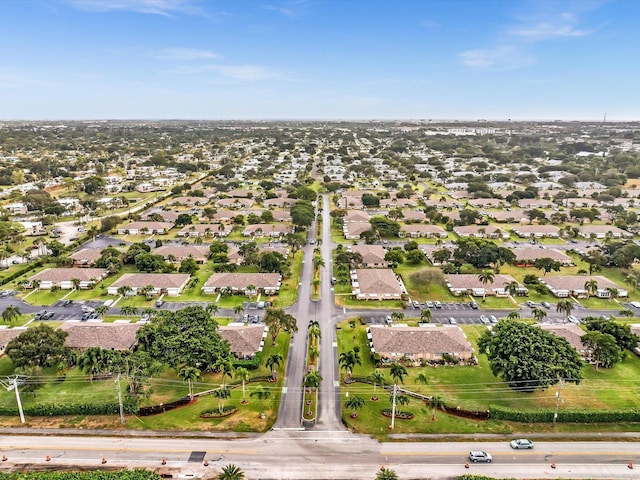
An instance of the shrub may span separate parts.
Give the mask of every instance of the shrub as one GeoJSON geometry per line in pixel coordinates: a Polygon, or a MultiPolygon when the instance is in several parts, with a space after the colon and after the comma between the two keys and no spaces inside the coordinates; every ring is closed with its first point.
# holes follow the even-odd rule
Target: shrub
{"type": "MultiPolygon", "coordinates": [[[[632,409],[630,410],[560,410],[556,421],[564,423],[609,423],[640,422],[640,409],[632,409]]],[[[530,410],[520,410],[493,405],[490,409],[492,419],[522,422],[525,423],[548,423],[553,422],[554,411],[542,409],[530,410]]]]}
{"type": "Polygon", "coordinates": [[[200,418],[205,419],[217,418],[221,418],[232,415],[238,411],[238,408],[234,406],[224,406],[221,411],[217,408],[208,409],[200,413],[200,418]]]}

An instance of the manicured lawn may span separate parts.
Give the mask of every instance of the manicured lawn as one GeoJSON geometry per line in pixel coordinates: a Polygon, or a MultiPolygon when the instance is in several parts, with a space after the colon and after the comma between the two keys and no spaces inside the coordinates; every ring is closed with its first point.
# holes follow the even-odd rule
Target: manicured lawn
{"type": "MultiPolygon", "coordinates": [[[[33,291],[25,300],[27,302],[33,305],[40,305],[47,306],[52,305],[61,299],[61,298],[70,293],[70,290],[60,290],[56,291],[46,290],[39,290],[37,291],[33,291]]],[[[29,292],[32,292],[30,289],[29,292]]]]}
{"type": "Polygon", "coordinates": [[[623,308],[618,302],[614,300],[602,299],[594,297],[591,297],[587,299],[579,299],[578,302],[582,305],[590,309],[599,310],[622,310],[623,308]]]}
{"type": "Polygon", "coordinates": [[[34,314],[20,314],[13,323],[9,323],[5,322],[0,316],[0,325],[5,325],[11,327],[18,327],[23,326],[28,322],[34,318],[34,314]]]}
{"type": "Polygon", "coordinates": [[[300,277],[302,265],[303,251],[299,250],[295,255],[290,256],[290,273],[289,277],[283,279],[279,292],[277,296],[272,297],[272,301],[275,307],[285,308],[294,304],[297,299],[298,289],[298,284],[300,281],[300,277]]]}
{"type": "MultiPolygon", "coordinates": [[[[522,409],[555,408],[557,387],[532,393],[516,392],[493,375],[485,355],[480,355],[478,366],[407,367],[408,374],[401,387],[426,395],[438,394],[447,405],[478,411],[489,410],[492,404],[522,409]],[[429,385],[417,384],[415,380],[420,372],[427,374],[429,385]]],[[[640,372],[640,358],[629,354],[624,361],[613,368],[596,370],[588,365],[583,368],[584,378],[579,385],[566,382],[561,392],[561,408],[628,409],[637,407],[638,384],[637,379],[640,372]]],[[[523,426],[517,423],[469,420],[437,412],[435,421],[431,421],[432,411],[430,406],[412,397],[409,406],[399,408],[417,414],[414,420],[397,420],[395,433],[424,432],[476,433],[484,432],[489,433],[522,431],[523,426]]],[[[357,394],[363,397],[366,403],[356,420],[350,419],[348,410],[343,409],[343,417],[346,423],[356,431],[381,436],[386,434],[390,419],[380,415],[381,408],[390,408],[389,394],[377,387],[378,402],[371,401],[374,386],[362,383],[343,385],[341,397],[345,402],[347,391],[351,395],[357,394]]],[[[362,364],[354,368],[354,376],[367,376],[374,370],[367,343],[365,326],[357,326],[353,331],[346,322],[342,322],[337,332],[339,353],[352,349],[354,345],[359,345],[362,364]]],[[[528,431],[548,431],[554,429],[567,431],[607,429],[609,425],[565,425],[527,424],[528,431]]],[[[462,326],[463,330],[476,350],[478,337],[486,328],[482,326],[462,326]]],[[[382,367],[379,371],[391,382],[388,368],[382,367]]],[[[625,425],[628,430],[640,430],[640,425],[625,425]]]]}

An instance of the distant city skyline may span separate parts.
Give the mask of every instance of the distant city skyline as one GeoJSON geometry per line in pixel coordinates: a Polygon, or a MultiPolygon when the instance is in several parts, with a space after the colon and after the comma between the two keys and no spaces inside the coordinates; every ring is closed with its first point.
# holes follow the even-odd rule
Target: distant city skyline
{"type": "Polygon", "coordinates": [[[243,0],[8,0],[1,2],[3,59],[0,65],[0,120],[166,119],[303,120],[434,119],[485,120],[602,120],[617,121],[640,120],[639,75],[636,48],[640,43],[637,21],[640,16],[640,2],[627,0],[243,0]]]}

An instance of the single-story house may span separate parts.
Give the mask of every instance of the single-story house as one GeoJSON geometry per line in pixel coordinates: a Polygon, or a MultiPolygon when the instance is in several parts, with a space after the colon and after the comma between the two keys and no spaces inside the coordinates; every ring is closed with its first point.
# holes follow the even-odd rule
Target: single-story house
{"type": "Polygon", "coordinates": [[[457,226],[452,229],[459,237],[463,238],[467,237],[484,238],[496,239],[500,238],[504,239],[508,239],[510,236],[509,232],[502,228],[488,225],[469,225],[465,226],[457,226]]]}
{"type": "Polygon", "coordinates": [[[108,273],[106,269],[98,268],[88,268],[84,269],[72,268],[48,268],[28,278],[29,282],[33,287],[33,280],[39,281],[39,289],[50,289],[55,286],[61,289],[74,289],[74,279],[80,280],[79,289],[87,289],[92,287],[106,277],[108,273]]]}
{"type": "Polygon", "coordinates": [[[361,266],[365,268],[387,268],[388,264],[384,259],[386,252],[382,246],[378,245],[352,245],[350,248],[353,253],[359,253],[362,257],[363,260],[361,266]]]}
{"type": "Polygon", "coordinates": [[[584,225],[579,227],[578,228],[578,234],[582,237],[587,239],[592,238],[592,234],[597,239],[604,239],[608,236],[615,239],[624,238],[632,238],[634,234],[611,225],[584,225]]]}
{"type": "Polygon", "coordinates": [[[22,202],[14,202],[16,203],[12,203],[4,205],[3,208],[8,211],[11,215],[25,215],[28,213],[28,209],[26,205],[22,202]]]}
{"type": "MultiPolygon", "coordinates": [[[[465,295],[479,296],[492,295],[500,297],[505,297],[509,295],[507,286],[516,280],[509,275],[500,274],[496,274],[492,283],[483,284],[480,280],[478,274],[447,274],[445,277],[445,282],[451,293],[456,296],[465,295]]],[[[527,295],[528,289],[518,283],[518,290],[516,294],[522,296],[527,295]]]]}
{"type": "Polygon", "coordinates": [[[177,197],[173,199],[169,202],[169,205],[176,205],[195,206],[199,206],[206,205],[209,201],[209,199],[205,197],[187,196],[183,196],[181,197],[177,197]]]}
{"type": "Polygon", "coordinates": [[[372,226],[369,222],[350,222],[343,224],[343,232],[345,239],[350,240],[355,240],[360,239],[361,235],[365,232],[371,230],[372,226]]]}
{"type": "Polygon", "coordinates": [[[427,216],[423,211],[413,210],[402,210],[402,220],[406,222],[423,222],[427,220],[427,216]]]}
{"type": "Polygon", "coordinates": [[[277,273],[213,273],[202,287],[203,294],[212,294],[223,290],[229,287],[233,292],[242,293],[246,293],[248,288],[252,286],[256,292],[261,292],[267,295],[271,295],[275,294],[279,291],[281,284],[281,275],[277,273]]]}
{"type": "Polygon", "coordinates": [[[417,202],[415,199],[405,198],[391,198],[387,199],[380,199],[380,208],[394,208],[413,207],[417,207],[417,202]]]}
{"type": "Polygon", "coordinates": [[[529,238],[533,237],[538,238],[558,238],[560,235],[560,231],[559,227],[551,225],[519,225],[511,227],[511,230],[517,235],[521,238],[529,238]]]}
{"type": "Polygon", "coordinates": [[[575,348],[584,358],[587,354],[587,350],[581,338],[586,332],[577,325],[573,323],[561,324],[550,324],[544,323],[537,325],[544,330],[551,332],[567,340],[571,346],[575,348]]]}
{"type": "Polygon", "coordinates": [[[123,235],[128,234],[132,235],[145,234],[166,234],[174,225],[173,223],[165,222],[159,222],[151,221],[149,222],[132,222],[124,226],[118,228],[118,234],[123,235]]]}
{"type": "Polygon", "coordinates": [[[503,200],[492,198],[479,198],[473,199],[468,200],[468,204],[473,207],[480,208],[496,208],[500,206],[503,200]]]}
{"type": "Polygon", "coordinates": [[[283,197],[275,198],[264,200],[263,205],[266,207],[276,207],[281,208],[290,207],[297,201],[294,199],[283,197]]]}
{"type": "Polygon", "coordinates": [[[109,323],[98,323],[92,322],[88,323],[76,321],[65,321],[60,327],[60,329],[66,331],[68,335],[65,340],[65,345],[75,350],[83,350],[92,347],[99,347],[103,349],[118,350],[131,350],[135,345],[137,341],[136,335],[138,330],[143,326],[139,323],[123,323],[119,322],[109,323]]]}
{"type": "Polygon", "coordinates": [[[16,327],[12,328],[4,328],[0,329],[0,355],[4,354],[6,348],[8,343],[14,338],[27,331],[27,327],[16,327]]]}
{"type": "Polygon", "coordinates": [[[196,245],[163,245],[163,246],[156,248],[153,253],[155,254],[162,255],[165,260],[169,261],[180,262],[191,255],[197,263],[205,263],[207,260],[209,252],[209,247],[196,245]]]}
{"type": "Polygon", "coordinates": [[[550,258],[561,263],[564,266],[571,266],[573,261],[572,258],[559,250],[547,248],[521,247],[512,248],[512,252],[516,255],[516,264],[519,266],[533,266],[536,259],[543,258],[550,258]]]}
{"type": "Polygon", "coordinates": [[[280,224],[251,224],[246,226],[243,232],[243,236],[247,237],[251,236],[256,237],[270,236],[271,237],[280,237],[292,232],[292,227],[289,225],[278,223],[280,224]]]}
{"type": "Polygon", "coordinates": [[[283,222],[291,222],[292,220],[291,214],[289,211],[285,210],[273,210],[271,212],[273,216],[274,221],[283,222]]]}
{"type": "Polygon", "coordinates": [[[259,352],[263,350],[265,340],[268,333],[268,327],[261,325],[230,325],[226,326],[221,326],[218,331],[221,337],[229,343],[231,353],[238,359],[242,359],[247,360],[252,358],[259,352]]]}
{"type": "Polygon", "coordinates": [[[142,221],[148,221],[149,216],[156,214],[160,216],[164,222],[171,223],[175,223],[180,213],[173,211],[167,211],[160,209],[153,209],[142,214],[142,221]]]}
{"type": "Polygon", "coordinates": [[[226,209],[220,209],[214,214],[213,218],[215,221],[223,223],[228,223],[232,222],[235,217],[242,214],[239,212],[226,209]]]}
{"type": "Polygon", "coordinates": [[[364,300],[377,300],[400,299],[403,293],[406,293],[404,287],[392,269],[388,268],[386,269],[357,269],[352,271],[351,275],[352,293],[357,299],[364,300]]]}
{"type": "Polygon", "coordinates": [[[214,201],[217,207],[228,208],[248,208],[255,204],[254,200],[246,198],[225,198],[214,201]]]}
{"type": "Polygon", "coordinates": [[[354,223],[352,222],[359,223],[364,222],[368,223],[370,219],[369,213],[359,210],[348,210],[344,218],[344,223],[354,223]]]}
{"type": "Polygon", "coordinates": [[[613,282],[604,276],[577,276],[551,276],[540,278],[540,281],[545,284],[556,297],[563,298],[571,297],[584,298],[588,296],[586,285],[593,280],[597,285],[597,289],[593,295],[599,298],[611,298],[611,289],[617,290],[617,296],[623,298],[628,297],[628,291],[613,282]]]}
{"type": "Polygon", "coordinates": [[[234,189],[227,192],[225,194],[230,197],[247,198],[254,198],[260,196],[260,192],[256,190],[252,190],[243,188],[237,188],[239,189],[234,189]]]}
{"type": "Polygon", "coordinates": [[[170,273],[129,273],[123,275],[110,286],[108,287],[107,292],[110,295],[117,295],[119,287],[126,286],[131,288],[134,295],[148,286],[153,286],[154,290],[148,293],[149,296],[157,296],[163,294],[170,296],[177,296],[184,290],[190,278],[190,274],[170,273]]]}
{"type": "Polygon", "coordinates": [[[462,331],[458,326],[428,324],[422,327],[408,327],[400,326],[388,327],[380,325],[372,325],[366,330],[372,352],[379,354],[382,358],[394,361],[402,359],[417,361],[423,360],[430,361],[437,361],[442,360],[445,354],[463,361],[468,361],[474,358],[474,352],[473,348],[462,331]]]}
{"type": "Polygon", "coordinates": [[[99,249],[85,248],[87,249],[82,249],[70,255],[70,258],[74,260],[74,267],[89,267],[93,266],[96,261],[101,257],[101,250],[99,249]]]}
{"type": "Polygon", "coordinates": [[[438,226],[434,225],[426,225],[406,224],[401,226],[399,234],[400,237],[405,237],[418,238],[422,237],[429,238],[439,237],[440,238],[446,238],[448,234],[444,229],[438,226]]]}
{"type": "Polygon", "coordinates": [[[205,238],[210,237],[226,237],[231,233],[232,229],[231,225],[220,223],[215,224],[195,224],[185,225],[177,234],[178,237],[185,237],[187,236],[193,238],[201,237],[205,238]]]}
{"type": "MultiPolygon", "coordinates": [[[[288,258],[289,253],[289,249],[287,246],[265,245],[258,245],[258,253],[265,253],[269,252],[280,253],[285,259],[288,258]]],[[[237,265],[241,265],[244,258],[240,255],[238,247],[230,247],[227,256],[229,262],[237,265]]]]}

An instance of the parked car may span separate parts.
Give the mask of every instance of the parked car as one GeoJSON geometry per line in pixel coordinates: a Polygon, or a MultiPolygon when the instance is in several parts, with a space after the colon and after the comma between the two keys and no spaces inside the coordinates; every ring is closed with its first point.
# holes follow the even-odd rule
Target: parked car
{"type": "Polygon", "coordinates": [[[569,315],[567,318],[567,319],[569,322],[577,324],[580,323],[579,319],[576,317],[572,315],[569,315]]]}
{"type": "Polygon", "coordinates": [[[413,307],[417,309],[418,308],[420,308],[420,304],[419,302],[414,300],[412,303],[413,307]]]}
{"type": "Polygon", "coordinates": [[[40,318],[43,320],[48,320],[52,318],[55,314],[55,312],[47,312],[40,318]]]}
{"type": "Polygon", "coordinates": [[[162,300],[157,300],[155,303],[155,307],[157,307],[158,308],[163,306],[164,305],[164,301],[162,300]]]}
{"type": "Polygon", "coordinates": [[[72,304],[72,300],[65,300],[62,302],[62,306],[65,307],[66,307],[72,304]]]}
{"type": "Polygon", "coordinates": [[[548,302],[545,301],[541,302],[541,305],[545,308],[549,309],[551,306],[552,305],[548,302]]]}
{"type": "Polygon", "coordinates": [[[429,308],[433,308],[435,307],[434,302],[430,301],[427,301],[425,304],[426,307],[429,308]]]}
{"type": "Polygon", "coordinates": [[[486,325],[491,323],[487,316],[485,315],[481,315],[480,317],[480,321],[484,324],[486,325]]]}
{"type": "Polygon", "coordinates": [[[496,324],[494,323],[498,323],[498,320],[496,316],[494,315],[490,315],[489,318],[490,322],[496,324]]]}
{"type": "Polygon", "coordinates": [[[84,304],[81,308],[82,312],[85,313],[91,313],[95,311],[95,309],[89,306],[85,305],[84,304]]]}
{"type": "Polygon", "coordinates": [[[510,442],[511,447],[514,449],[533,449],[534,445],[534,444],[531,440],[525,439],[515,439],[510,442]]]}
{"type": "Polygon", "coordinates": [[[449,324],[454,325],[458,324],[457,323],[456,319],[453,317],[449,317],[449,324]]]}
{"type": "Polygon", "coordinates": [[[442,305],[440,301],[434,301],[434,305],[436,309],[441,309],[442,307],[442,305]]]}
{"type": "Polygon", "coordinates": [[[47,313],[46,309],[35,314],[34,319],[35,320],[39,320],[43,319],[43,318],[47,313]]]}
{"type": "Polygon", "coordinates": [[[392,317],[390,316],[386,316],[385,321],[385,323],[389,325],[393,323],[392,317]]]}
{"type": "Polygon", "coordinates": [[[150,315],[147,313],[146,313],[141,316],[141,321],[148,321],[150,319],[150,315]]]}
{"type": "Polygon", "coordinates": [[[480,462],[491,463],[492,461],[492,456],[488,453],[484,451],[470,451],[469,454],[469,460],[473,462],[474,463],[480,462]]]}
{"type": "Polygon", "coordinates": [[[475,302],[470,302],[469,305],[472,309],[477,310],[479,307],[477,303],[475,302]]]}
{"type": "Polygon", "coordinates": [[[526,303],[526,307],[527,306],[531,308],[533,308],[537,307],[537,303],[532,301],[527,301],[526,303]]]}

